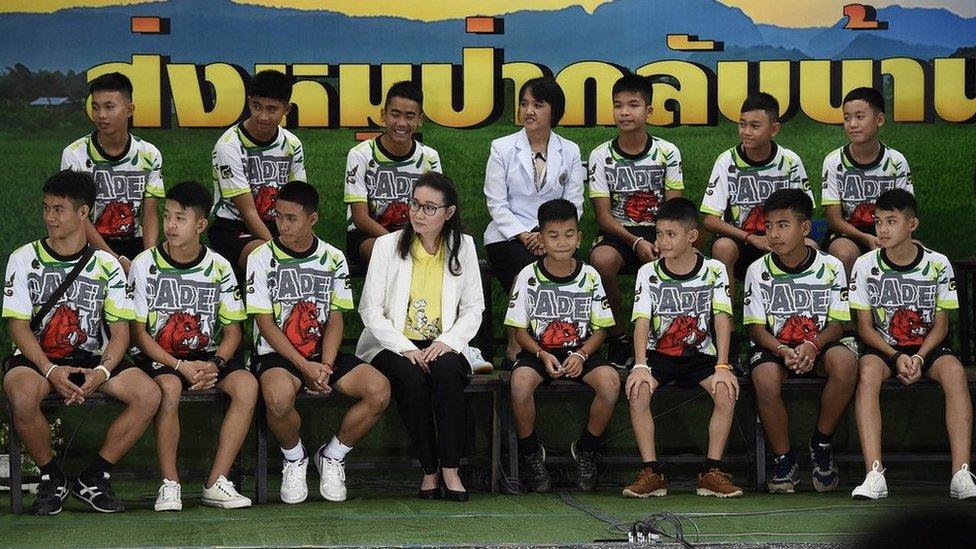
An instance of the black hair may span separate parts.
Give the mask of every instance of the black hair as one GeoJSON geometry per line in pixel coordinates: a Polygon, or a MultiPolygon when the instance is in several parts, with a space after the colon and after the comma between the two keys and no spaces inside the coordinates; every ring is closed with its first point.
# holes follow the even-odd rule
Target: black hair
{"type": "Polygon", "coordinates": [[[877,112],[885,113],[885,101],[881,92],[875,88],[867,87],[859,87],[852,90],[845,95],[843,100],[843,104],[853,101],[860,100],[864,101],[877,112]]]}
{"type": "Polygon", "coordinates": [[[534,99],[538,101],[548,103],[551,107],[551,127],[557,126],[565,111],[565,107],[566,101],[564,92],[554,78],[550,77],[538,77],[526,81],[521,88],[519,92],[518,99],[520,104],[526,93],[530,92],[534,99]]]}
{"type": "Polygon", "coordinates": [[[640,94],[647,105],[651,105],[653,94],[652,84],[650,78],[631,73],[627,73],[616,81],[612,88],[612,97],[616,97],[617,93],[630,92],[640,94]]]}
{"type": "Polygon", "coordinates": [[[120,72],[112,72],[98,76],[89,83],[89,95],[97,91],[114,91],[122,93],[130,102],[132,100],[133,88],[132,84],[129,78],[120,72]]]}
{"type": "Polygon", "coordinates": [[[69,199],[77,208],[83,205],[87,205],[91,211],[94,207],[96,196],[96,185],[91,174],[87,172],[82,172],[65,169],[49,177],[43,186],[43,195],[69,199]]]}
{"type": "Polygon", "coordinates": [[[741,113],[758,110],[765,111],[771,123],[778,122],[780,108],[778,100],[769,93],[760,92],[755,94],[748,96],[742,104],[741,113]]]}
{"type": "Polygon", "coordinates": [[[277,70],[265,70],[257,73],[251,78],[247,93],[247,96],[268,98],[280,101],[286,104],[290,104],[294,82],[293,78],[277,70]]]}
{"type": "Polygon", "coordinates": [[[661,221],[666,220],[678,222],[688,228],[698,228],[698,208],[693,202],[686,198],[682,197],[675,197],[664,202],[658,210],[656,214],[656,220],[661,221]]]}
{"type": "Polygon", "coordinates": [[[575,205],[571,202],[565,199],[560,198],[547,201],[539,206],[537,214],[537,220],[540,228],[544,229],[545,225],[550,222],[571,221],[578,224],[578,211],[575,205]]]}
{"type": "Polygon", "coordinates": [[[319,194],[315,187],[304,181],[291,181],[279,188],[276,201],[286,201],[295,203],[301,206],[306,214],[317,213],[319,205],[319,194]]]}
{"type": "Polygon", "coordinates": [[[919,209],[916,197],[911,193],[904,189],[896,188],[883,192],[877,199],[875,203],[875,209],[885,211],[899,211],[903,213],[908,217],[918,217],[918,213],[919,209]]]}
{"type": "Polygon", "coordinates": [[[767,216],[771,211],[786,210],[790,210],[793,214],[799,216],[803,221],[812,219],[813,208],[813,204],[810,198],[805,191],[795,188],[788,188],[775,191],[763,204],[763,209],[767,216]]]}
{"type": "Polygon", "coordinates": [[[393,98],[398,97],[416,102],[422,109],[423,101],[423,94],[420,88],[411,81],[400,81],[392,85],[387,92],[384,104],[384,109],[388,107],[390,102],[393,98]]]}
{"type": "Polygon", "coordinates": [[[206,218],[211,210],[213,201],[211,192],[201,184],[195,181],[184,181],[175,185],[168,190],[165,195],[166,199],[175,201],[181,206],[186,209],[194,209],[202,217],[206,218]]]}
{"type": "MultiPolygon", "coordinates": [[[[448,264],[449,272],[455,276],[459,276],[462,272],[459,256],[463,238],[463,228],[459,205],[459,194],[456,184],[447,176],[440,173],[431,171],[424,174],[415,181],[413,191],[421,187],[426,187],[442,193],[444,200],[444,210],[454,205],[455,209],[454,214],[446,220],[441,232],[441,240],[448,252],[448,264]]],[[[412,224],[408,222],[403,228],[397,244],[398,253],[401,259],[406,259],[410,253],[415,234],[412,224]]]]}

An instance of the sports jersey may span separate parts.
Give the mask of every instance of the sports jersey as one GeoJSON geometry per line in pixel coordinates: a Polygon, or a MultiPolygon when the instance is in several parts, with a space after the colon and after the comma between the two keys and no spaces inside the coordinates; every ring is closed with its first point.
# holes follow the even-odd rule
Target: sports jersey
{"type": "Polygon", "coordinates": [[[871,164],[858,164],[849,153],[849,144],[835,150],[826,156],[823,165],[823,177],[822,202],[824,206],[841,205],[843,218],[854,227],[874,227],[874,203],[881,193],[896,188],[900,188],[914,194],[911,172],[906,159],[901,153],[882,144],[878,156],[871,164]]]}
{"type": "Polygon", "coordinates": [[[794,152],[773,142],[770,157],[761,161],[752,161],[747,157],[740,144],[723,152],[715,161],[700,209],[704,213],[722,218],[729,212],[729,222],[738,228],[754,234],[765,234],[765,214],[762,204],[778,189],[795,188],[804,190],[815,206],[816,204],[805,169],[799,156],[794,152]]]}
{"type": "MultiPolygon", "coordinates": [[[[347,153],[344,199],[345,204],[366,203],[371,218],[391,232],[401,229],[408,221],[408,202],[412,196],[414,182],[423,174],[431,171],[441,172],[440,158],[436,150],[415,140],[411,150],[407,155],[399,157],[385,150],[378,137],[358,143],[347,153]]],[[[347,208],[348,231],[355,230],[352,220],[351,208],[347,208]]]]}
{"type": "Polygon", "coordinates": [[[96,132],[76,140],[62,151],[61,168],[91,173],[96,183],[96,200],[91,219],[96,230],[105,238],[136,238],[142,236],[142,207],[145,198],[164,199],[164,184],[161,172],[162,156],[158,149],[150,143],[130,134],[124,152],[118,156],[107,155],[98,142],[96,132]]]}
{"type": "Polygon", "coordinates": [[[527,328],[534,339],[545,349],[552,350],[564,348],[575,349],[582,346],[594,330],[609,328],[615,324],[600,276],[593,266],[577,261],[576,271],[566,277],[557,277],[548,272],[541,260],[527,265],[518,275],[514,284],[504,324],[518,328],[527,328]]]}
{"type": "Polygon", "coordinates": [[[851,309],[871,310],[875,328],[890,346],[920,346],[934,325],[936,311],[959,308],[953,269],[949,260],[942,254],[917,245],[918,253],[914,261],[908,265],[898,266],[889,260],[883,247],[863,255],[857,259],[852,270],[852,279],[849,288],[851,309]]]}
{"type": "Polygon", "coordinates": [[[684,188],[680,153],[675,145],[667,141],[648,135],[645,149],[637,155],[630,155],[620,149],[619,137],[602,144],[591,152],[588,163],[587,192],[589,198],[609,198],[611,202],[610,212],[614,218],[624,226],[651,226],[655,224],[657,211],[665,199],[665,190],[680,190],[684,188]]]}
{"type": "Polygon", "coordinates": [[[148,334],[168,353],[177,358],[186,358],[199,353],[212,353],[217,350],[219,332],[223,325],[245,320],[245,316],[234,273],[229,262],[217,253],[202,245],[199,257],[187,264],[178,263],[167,254],[163,245],[158,245],[141,253],[133,260],[129,277],[129,287],[137,322],[145,323],[148,334]]]}
{"type": "MultiPolygon", "coordinates": [[[[306,358],[319,354],[325,325],[331,311],[348,311],[353,309],[353,301],[346,260],[342,252],[316,237],[315,244],[306,252],[300,253],[286,248],[276,239],[259,246],[247,257],[246,280],[246,309],[248,314],[273,314],[275,322],[294,347],[306,358]]],[[[276,352],[262,336],[255,321],[254,332],[257,354],[262,355],[276,352]]]]}
{"type": "Polygon", "coordinates": [[[212,161],[214,188],[214,213],[217,218],[244,223],[240,213],[231,200],[250,191],[259,216],[266,224],[275,220],[275,206],[279,188],[290,181],[306,180],[302,142],[293,134],[280,126],[273,140],[265,142],[258,141],[245,130],[243,122],[228,129],[218,140],[213,150],[212,161]]]}
{"type": "Polygon", "coordinates": [[[657,351],[668,356],[679,357],[691,356],[700,353],[717,355],[713,337],[713,315],[720,313],[733,315],[728,277],[724,265],[720,262],[698,254],[696,266],[688,274],[679,276],[668,270],[663,258],[644,265],[638,270],[633,313],[633,320],[644,318],[650,320],[650,326],[647,349],[657,351]]]}
{"type": "Polygon", "coordinates": [[[769,253],[753,263],[748,269],[745,280],[744,303],[744,324],[762,324],[782,343],[795,346],[806,340],[812,340],[826,327],[828,322],[844,322],[850,320],[847,283],[842,263],[833,256],[808,247],[808,259],[795,268],[786,268],[775,254],[769,253]]]}
{"type": "MultiPolygon", "coordinates": [[[[102,320],[109,323],[131,320],[135,317],[127,294],[125,276],[119,262],[108,252],[97,250],[58,302],[44,318],[34,335],[48,359],[80,358],[92,354],[100,354],[108,339],[102,320]]],[[[33,315],[52,295],[81,258],[82,250],[71,256],[61,256],[52,249],[43,238],[20,247],[10,255],[6,270],[2,317],[29,321],[33,315]]]]}

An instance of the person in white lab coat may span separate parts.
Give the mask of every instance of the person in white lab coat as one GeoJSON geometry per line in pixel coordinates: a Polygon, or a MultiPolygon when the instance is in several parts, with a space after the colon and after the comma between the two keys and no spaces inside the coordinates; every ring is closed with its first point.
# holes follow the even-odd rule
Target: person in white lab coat
{"type": "MultiPolygon", "coordinates": [[[[510,292],[516,275],[526,266],[544,254],[536,217],[539,205],[553,199],[562,198],[571,201],[582,213],[584,174],[578,145],[552,132],[565,111],[565,95],[555,80],[550,77],[529,79],[519,91],[519,116],[524,128],[519,131],[493,141],[486,169],[484,190],[491,220],[484,234],[487,256],[494,274],[506,292],[510,292]]],[[[510,369],[519,350],[513,330],[508,329],[508,343],[502,369],[510,369]]]]}

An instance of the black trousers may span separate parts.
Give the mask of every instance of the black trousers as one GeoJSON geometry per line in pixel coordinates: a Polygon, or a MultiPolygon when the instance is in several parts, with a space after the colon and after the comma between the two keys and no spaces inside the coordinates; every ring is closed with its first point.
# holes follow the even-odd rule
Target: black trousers
{"type": "MultiPolygon", "coordinates": [[[[465,401],[464,390],[467,385],[470,366],[465,357],[458,353],[450,352],[429,364],[430,373],[426,373],[408,359],[387,349],[374,356],[371,364],[389,379],[397,404],[399,413],[412,439],[417,455],[425,474],[434,474],[441,468],[457,468],[463,451],[465,439],[465,401]]],[[[431,342],[415,342],[420,349],[429,346],[431,342]]]]}

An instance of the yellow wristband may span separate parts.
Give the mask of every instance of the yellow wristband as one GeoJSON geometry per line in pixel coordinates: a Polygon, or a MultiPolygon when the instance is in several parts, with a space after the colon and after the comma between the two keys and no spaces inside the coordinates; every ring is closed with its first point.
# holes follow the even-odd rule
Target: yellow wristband
{"type": "Polygon", "coordinates": [[[730,365],[726,364],[716,364],[715,366],[715,370],[723,369],[725,370],[732,371],[732,369],[730,365]]]}

